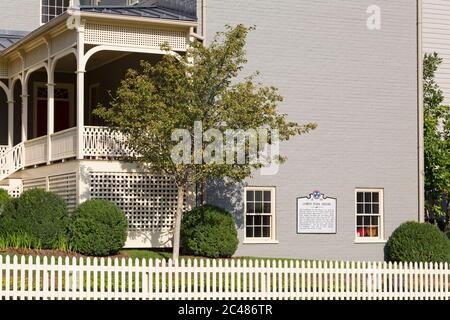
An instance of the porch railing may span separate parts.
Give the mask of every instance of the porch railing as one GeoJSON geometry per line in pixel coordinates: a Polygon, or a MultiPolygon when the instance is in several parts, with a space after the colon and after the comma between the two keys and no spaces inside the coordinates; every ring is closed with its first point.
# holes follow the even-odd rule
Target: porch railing
{"type": "Polygon", "coordinates": [[[48,158],[47,155],[47,136],[44,136],[37,138],[24,142],[25,150],[25,166],[31,166],[46,163],[48,158]]]}
{"type": "Polygon", "coordinates": [[[101,127],[88,126],[84,127],[83,148],[83,152],[85,157],[95,157],[118,158],[123,157],[129,154],[125,144],[125,137],[121,133],[112,131],[106,127],[101,127]]]}
{"type": "MultiPolygon", "coordinates": [[[[48,137],[44,136],[29,140],[19,144],[12,148],[5,146],[0,146],[0,181],[21,168],[44,164],[50,161],[57,161],[76,157],[78,145],[77,128],[73,127],[50,135],[51,147],[51,158],[48,157],[48,137]]],[[[108,127],[104,127],[85,126],[83,133],[83,143],[82,150],[83,156],[88,158],[113,159],[122,159],[131,153],[126,149],[125,138],[121,133],[111,131],[108,127]]]]}
{"type": "Polygon", "coordinates": [[[51,160],[54,161],[71,158],[76,156],[77,144],[77,128],[75,127],[69,129],[58,132],[51,135],[51,160]]]}
{"type": "Polygon", "coordinates": [[[24,144],[20,143],[12,148],[7,150],[4,154],[0,155],[0,181],[10,175],[24,167],[24,144]]]}
{"type": "Polygon", "coordinates": [[[9,148],[7,145],[0,145],[0,156],[7,152],[9,148]]]}

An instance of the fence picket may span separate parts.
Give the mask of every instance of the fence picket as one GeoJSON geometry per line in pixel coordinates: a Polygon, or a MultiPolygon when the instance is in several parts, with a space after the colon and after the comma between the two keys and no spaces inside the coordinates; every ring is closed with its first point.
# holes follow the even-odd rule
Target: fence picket
{"type": "MultiPolygon", "coordinates": [[[[19,298],[20,300],[24,300],[24,296],[23,294],[25,291],[25,279],[26,277],[25,256],[21,256],[20,263],[20,291],[19,298]]],[[[0,272],[1,274],[1,269],[0,272]]]]}

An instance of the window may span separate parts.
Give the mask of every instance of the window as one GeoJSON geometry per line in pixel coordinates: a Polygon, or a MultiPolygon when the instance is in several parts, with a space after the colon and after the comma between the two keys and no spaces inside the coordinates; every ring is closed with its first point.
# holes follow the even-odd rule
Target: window
{"type": "Polygon", "coordinates": [[[358,241],[375,240],[383,240],[383,189],[356,189],[356,238],[358,241]]]}
{"type": "Polygon", "coordinates": [[[46,23],[61,14],[64,13],[69,6],[70,4],[70,0],[41,0],[41,23],[46,23]]]}
{"type": "Polygon", "coordinates": [[[264,242],[269,240],[275,240],[275,188],[267,187],[247,187],[245,190],[245,237],[246,241],[257,242],[264,242]]]}

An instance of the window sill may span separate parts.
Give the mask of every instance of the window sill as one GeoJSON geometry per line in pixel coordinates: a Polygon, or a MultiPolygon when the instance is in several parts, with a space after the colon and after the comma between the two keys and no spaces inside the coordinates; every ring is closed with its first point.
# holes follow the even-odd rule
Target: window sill
{"type": "Polygon", "coordinates": [[[371,239],[367,239],[365,240],[354,240],[354,244],[376,244],[385,243],[388,241],[386,240],[381,239],[377,239],[369,240],[371,239]]]}
{"type": "Polygon", "coordinates": [[[279,242],[280,241],[274,240],[248,240],[248,239],[243,241],[243,244],[278,244],[279,242]]]}

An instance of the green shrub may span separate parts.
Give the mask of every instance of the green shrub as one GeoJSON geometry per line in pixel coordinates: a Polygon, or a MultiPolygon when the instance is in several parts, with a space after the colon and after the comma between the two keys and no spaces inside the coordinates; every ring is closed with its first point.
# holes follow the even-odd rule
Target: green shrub
{"type": "Polygon", "coordinates": [[[230,213],[218,207],[207,205],[196,208],[191,211],[184,214],[181,226],[181,240],[183,253],[190,255],[201,256],[213,258],[224,257],[231,257],[237,249],[238,243],[237,233],[233,217],[230,213]]]}
{"type": "Polygon", "coordinates": [[[0,215],[2,214],[3,210],[7,203],[8,202],[12,199],[11,198],[6,190],[0,188],[0,215]]]}
{"type": "Polygon", "coordinates": [[[446,235],[435,226],[428,223],[406,222],[398,227],[393,233],[386,244],[387,248],[388,257],[390,261],[413,262],[450,262],[450,242],[446,235]]]}
{"type": "Polygon", "coordinates": [[[26,240],[33,244],[39,243],[43,249],[56,249],[59,239],[66,236],[68,227],[69,219],[67,207],[63,199],[52,193],[39,189],[33,189],[23,193],[20,198],[9,201],[4,208],[3,214],[0,217],[0,232],[3,237],[17,237],[24,238],[24,235],[31,240],[26,240]]]}
{"type": "Polygon", "coordinates": [[[111,202],[103,200],[98,200],[94,199],[85,202],[78,207],[73,216],[70,226],[70,244],[79,252],[86,255],[99,256],[105,256],[117,253],[124,245],[127,237],[127,220],[122,210],[115,204],[111,202]]]}

